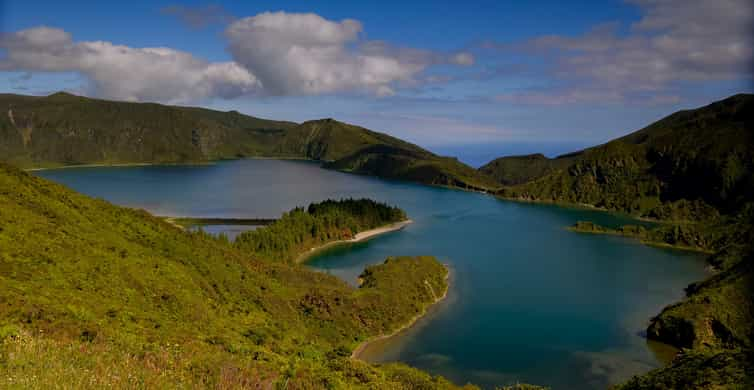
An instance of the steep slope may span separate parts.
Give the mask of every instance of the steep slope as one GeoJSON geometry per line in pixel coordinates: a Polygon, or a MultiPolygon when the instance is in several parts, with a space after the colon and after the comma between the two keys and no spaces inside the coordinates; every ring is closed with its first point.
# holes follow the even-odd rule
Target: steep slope
{"type": "Polygon", "coordinates": [[[482,191],[494,191],[501,187],[493,179],[477,171],[454,158],[437,156],[425,151],[419,151],[384,145],[374,145],[361,150],[353,154],[335,161],[325,164],[325,167],[342,171],[417,182],[431,185],[435,185],[482,191]]]}
{"type": "Polygon", "coordinates": [[[158,104],[118,102],[86,98],[63,93],[59,93],[46,97],[38,97],[4,94],[0,95],[0,159],[22,167],[43,167],[84,164],[146,163],[184,163],[248,157],[301,158],[327,162],[331,168],[433,184],[488,190],[497,189],[497,183],[456,160],[437,156],[417,146],[388,135],[330,119],[314,120],[299,124],[255,118],[234,111],[223,112],[199,108],[168,106],[158,104]],[[391,161],[391,170],[373,169],[375,159],[378,164],[384,160],[391,161]]]}
{"type": "Polygon", "coordinates": [[[550,164],[560,164],[563,159],[572,160],[551,173],[522,184],[507,187],[500,191],[501,196],[509,198],[583,204],[624,212],[639,216],[670,220],[697,220],[714,216],[715,212],[732,213],[739,209],[749,200],[754,199],[754,95],[740,94],[698,109],[678,112],[625,137],[576,153],[558,158],[550,164]]]}
{"type": "Polygon", "coordinates": [[[428,156],[432,154],[417,146],[391,136],[361,127],[345,123],[329,118],[324,119],[308,121],[287,131],[285,137],[281,143],[280,149],[314,160],[327,161],[334,161],[348,156],[363,149],[376,145],[383,145],[411,151],[428,156]]]}
{"type": "MultiPolygon", "coordinates": [[[[658,243],[714,251],[708,261],[718,272],[707,280],[689,285],[686,299],[667,307],[650,321],[646,336],[682,348],[689,348],[669,366],[630,381],[624,388],[666,388],[706,386],[710,388],[744,388],[743,383],[751,383],[754,367],[751,361],[739,362],[738,357],[750,356],[754,334],[754,272],[754,105],[754,94],[739,94],[698,109],[677,112],[638,131],[605,144],[543,162],[539,159],[519,177],[525,177],[525,182],[504,187],[498,194],[506,198],[587,205],[663,220],[667,223],[651,230],[628,226],[616,230],[583,223],[574,228],[578,231],[626,235],[658,243]],[[543,175],[542,166],[553,171],[543,175]]],[[[511,177],[502,168],[497,178],[511,177]]],[[[504,160],[502,166],[514,164],[504,160]]]]}
{"type": "Polygon", "coordinates": [[[200,233],[188,233],[142,211],[123,208],[72,191],[0,163],[0,335],[0,387],[47,388],[147,387],[162,388],[188,387],[249,388],[415,388],[454,388],[449,382],[401,365],[376,367],[349,359],[350,350],[365,339],[394,330],[435,301],[434,292],[446,289],[446,269],[432,257],[392,258],[364,273],[364,287],[356,289],[331,276],[284,263],[254,260],[254,254],[239,250],[222,240],[200,233]]]}

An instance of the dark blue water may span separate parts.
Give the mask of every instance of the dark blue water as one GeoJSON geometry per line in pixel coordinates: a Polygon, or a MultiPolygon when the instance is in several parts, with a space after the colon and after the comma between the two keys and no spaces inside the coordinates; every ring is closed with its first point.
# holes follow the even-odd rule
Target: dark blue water
{"type": "Polygon", "coordinates": [[[404,229],[361,243],[329,250],[308,262],[310,266],[339,276],[353,283],[366,265],[380,262],[390,255],[434,255],[453,268],[450,296],[414,327],[389,341],[370,346],[363,356],[370,361],[402,361],[462,383],[472,382],[488,387],[519,382],[537,383],[558,389],[601,388],[660,365],[658,355],[668,349],[650,344],[640,335],[650,317],[665,305],[681,298],[684,286],[705,276],[703,258],[688,253],[649,247],[618,237],[577,234],[563,228],[581,219],[613,226],[631,222],[628,218],[595,211],[501,201],[491,196],[326,171],[308,162],[261,160],[244,160],[205,166],[164,166],[116,168],[82,168],[41,171],[37,174],[68,185],[79,191],[123,205],[144,208],[158,215],[206,217],[246,217],[273,218],[294,207],[329,198],[368,197],[403,207],[415,222],[404,229]]]}

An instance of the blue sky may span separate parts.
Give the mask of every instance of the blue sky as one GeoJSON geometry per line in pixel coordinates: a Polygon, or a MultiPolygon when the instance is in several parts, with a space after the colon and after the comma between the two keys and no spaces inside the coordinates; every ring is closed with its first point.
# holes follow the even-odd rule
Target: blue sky
{"type": "Polygon", "coordinates": [[[678,109],[699,106],[735,93],[752,91],[754,5],[749,0],[652,0],[563,2],[477,1],[385,1],[165,2],[147,1],[111,2],[7,1],[1,2],[0,91],[43,95],[60,89],[101,98],[203,106],[225,110],[235,109],[251,115],[301,121],[329,116],[395,135],[445,153],[455,154],[474,164],[485,155],[544,151],[553,154],[607,140],[639,128],[678,109]]]}

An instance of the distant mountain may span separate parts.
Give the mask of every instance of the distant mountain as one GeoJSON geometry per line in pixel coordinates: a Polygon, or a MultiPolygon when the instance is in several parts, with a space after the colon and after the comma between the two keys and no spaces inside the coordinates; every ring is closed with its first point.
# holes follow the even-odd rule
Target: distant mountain
{"type": "Polygon", "coordinates": [[[707,218],[716,212],[733,213],[754,197],[754,94],[740,94],[698,109],[677,112],[634,133],[607,143],[553,159],[535,157],[498,159],[481,168],[481,172],[488,174],[507,186],[499,192],[502,197],[590,205],[640,216],[672,220],[707,218]]]}
{"type": "Polygon", "coordinates": [[[151,103],[127,103],[85,98],[64,93],[59,93],[46,97],[0,95],[0,157],[13,164],[24,167],[103,163],[187,162],[261,154],[283,154],[277,147],[286,130],[295,127],[296,123],[265,120],[244,115],[237,112],[222,112],[198,108],[165,106],[151,103]]]}
{"type": "Polygon", "coordinates": [[[85,164],[148,163],[180,163],[251,157],[301,158],[329,162],[328,167],[366,174],[378,174],[385,177],[492,191],[499,186],[480,173],[456,160],[443,158],[417,146],[388,135],[329,119],[309,121],[301,124],[256,118],[233,111],[224,112],[200,108],[171,106],[149,103],[129,103],[86,98],[65,93],[58,93],[45,97],[0,94],[0,159],[21,167],[45,167],[85,164]],[[389,171],[377,171],[363,162],[368,154],[370,160],[377,158],[391,161],[398,165],[389,171]]]}

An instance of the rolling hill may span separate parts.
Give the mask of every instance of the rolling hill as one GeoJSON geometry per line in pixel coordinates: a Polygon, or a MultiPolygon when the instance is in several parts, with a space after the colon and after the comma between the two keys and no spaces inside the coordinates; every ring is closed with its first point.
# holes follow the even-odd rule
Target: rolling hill
{"type": "Polygon", "coordinates": [[[446,268],[432,257],[395,257],[365,270],[361,288],[353,288],[337,278],[280,261],[260,261],[253,252],[238,249],[226,241],[200,232],[189,233],[143,211],[119,207],[94,199],[0,163],[0,342],[0,387],[5,388],[205,388],[271,388],[275,386],[292,389],[325,388],[456,388],[449,382],[403,365],[374,366],[349,358],[352,349],[361,341],[393,330],[406,323],[438,298],[435,293],[447,289],[446,268]]]}
{"type": "Polygon", "coordinates": [[[223,112],[199,108],[171,106],[149,103],[128,103],[86,98],[65,93],[58,93],[45,97],[0,94],[0,159],[20,167],[47,167],[86,164],[161,163],[186,163],[250,157],[301,158],[331,163],[327,167],[365,174],[378,174],[390,178],[417,181],[424,183],[488,190],[499,188],[495,182],[455,159],[440,157],[417,146],[388,135],[330,119],[314,120],[300,123],[267,120],[244,115],[235,111],[223,112]],[[363,161],[368,154],[370,160],[383,158],[393,162],[394,170],[377,172],[363,161]]]}

